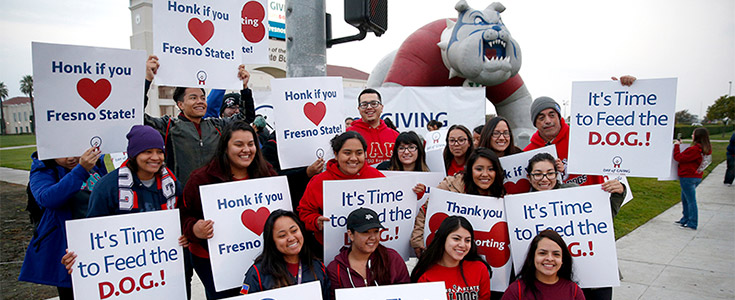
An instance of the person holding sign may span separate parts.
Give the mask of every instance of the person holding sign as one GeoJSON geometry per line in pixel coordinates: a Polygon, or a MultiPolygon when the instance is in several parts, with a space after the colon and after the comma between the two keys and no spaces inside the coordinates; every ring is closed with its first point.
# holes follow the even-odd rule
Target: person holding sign
{"type": "Polygon", "coordinates": [[[190,249],[193,266],[204,286],[207,299],[219,299],[236,295],[238,290],[234,289],[216,292],[214,284],[207,241],[214,236],[213,221],[204,219],[199,189],[202,185],[266,177],[278,175],[262,156],[258,140],[254,129],[246,123],[239,120],[225,126],[222,137],[219,141],[215,154],[207,165],[194,171],[184,189],[184,204],[181,209],[182,227],[184,234],[191,242],[190,249]]]}
{"type": "Polygon", "coordinates": [[[712,150],[707,129],[701,127],[695,129],[692,134],[692,142],[690,146],[682,152],[680,148],[681,141],[677,140],[674,146],[674,154],[673,158],[679,163],[677,173],[678,173],[681,190],[681,198],[683,215],[681,219],[676,222],[682,228],[696,230],[698,225],[698,212],[696,200],[696,187],[701,183],[703,171],[711,162],[711,156],[712,150]],[[704,159],[709,156],[709,161],[704,159]]]}
{"type": "Polygon", "coordinates": [[[410,280],[406,265],[399,253],[380,244],[380,235],[381,229],[385,229],[381,224],[377,213],[369,208],[358,208],[348,215],[346,224],[348,236],[351,242],[351,247],[343,247],[327,268],[331,284],[332,293],[335,289],[374,286],[378,286],[403,283],[408,283],[410,280]]]}
{"type": "MultiPolygon", "coordinates": [[[[465,170],[452,176],[447,176],[437,187],[437,188],[457,193],[488,196],[499,198],[504,196],[506,192],[503,183],[504,171],[497,156],[488,148],[481,147],[472,152],[467,160],[465,170]]],[[[411,245],[419,257],[424,250],[424,225],[426,217],[426,209],[429,199],[418,211],[411,238],[411,245]]]]}
{"type": "Polygon", "coordinates": [[[518,153],[523,152],[521,149],[516,146],[515,147],[513,134],[508,122],[505,118],[499,116],[493,118],[487,122],[480,135],[479,146],[489,148],[494,151],[497,156],[501,157],[518,153]]]}
{"type": "Polygon", "coordinates": [[[359,133],[354,131],[347,131],[331,139],[331,145],[335,158],[328,161],[327,166],[325,171],[313,177],[307,185],[306,189],[298,207],[299,217],[304,223],[307,230],[313,231],[318,242],[323,245],[323,222],[330,220],[322,215],[323,209],[323,182],[326,180],[339,180],[362,179],[385,177],[381,172],[366,163],[366,159],[367,143],[359,133]]]}
{"type": "Polygon", "coordinates": [[[421,138],[413,131],[400,133],[395,141],[395,147],[390,159],[379,164],[376,168],[379,170],[402,171],[411,171],[428,172],[429,169],[425,161],[426,155],[421,138]]]}
{"type": "Polygon", "coordinates": [[[353,121],[347,131],[354,131],[358,133],[366,140],[368,145],[366,159],[368,165],[374,165],[389,159],[393,151],[395,138],[400,134],[396,130],[390,129],[381,118],[383,108],[381,94],[375,89],[368,88],[360,92],[358,99],[358,107],[361,118],[353,121]]]}
{"type": "Polygon", "coordinates": [[[329,299],[330,291],[330,282],[323,263],[313,254],[308,246],[304,244],[304,226],[293,212],[278,209],[272,212],[265,222],[263,234],[263,251],[256,259],[245,275],[244,282],[240,294],[247,294],[315,281],[321,282],[322,299],[329,299]]]}
{"type": "Polygon", "coordinates": [[[509,300],[522,299],[533,300],[537,299],[584,300],[585,296],[577,284],[572,281],[573,274],[572,257],[563,239],[556,231],[548,229],[541,232],[532,240],[518,279],[509,285],[503,295],[502,300],[509,300]]]}
{"type": "Polygon", "coordinates": [[[31,155],[32,163],[29,181],[29,188],[38,205],[44,210],[27,249],[18,280],[56,286],[61,300],[73,299],[73,295],[71,278],[64,267],[58,264],[67,247],[65,222],[68,220],[84,218],[89,204],[90,193],[94,190],[99,179],[108,173],[98,148],[93,147],[86,150],[81,156],[43,160],[39,160],[36,151],[31,155]]]}
{"type": "Polygon", "coordinates": [[[429,282],[444,281],[447,293],[447,299],[467,299],[490,300],[490,286],[491,268],[478,253],[474,238],[474,230],[470,222],[462,216],[450,216],[443,220],[428,248],[420,257],[418,262],[411,274],[411,282],[429,282]]]}
{"type": "Polygon", "coordinates": [[[446,138],[447,143],[443,152],[445,167],[448,176],[452,176],[464,170],[465,162],[467,158],[474,148],[472,141],[472,135],[466,127],[462,125],[452,125],[449,129],[446,138]]]}

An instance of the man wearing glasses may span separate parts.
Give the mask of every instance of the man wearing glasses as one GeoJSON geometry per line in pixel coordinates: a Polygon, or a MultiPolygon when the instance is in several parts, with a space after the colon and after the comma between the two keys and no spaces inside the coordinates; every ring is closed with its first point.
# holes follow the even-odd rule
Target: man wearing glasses
{"type": "Polygon", "coordinates": [[[375,165],[383,161],[390,159],[393,151],[395,141],[399,133],[393,129],[389,128],[381,118],[383,106],[381,96],[377,90],[367,88],[360,93],[358,97],[358,107],[361,118],[353,121],[351,125],[347,130],[358,132],[366,140],[367,144],[366,163],[370,165],[375,165]]]}

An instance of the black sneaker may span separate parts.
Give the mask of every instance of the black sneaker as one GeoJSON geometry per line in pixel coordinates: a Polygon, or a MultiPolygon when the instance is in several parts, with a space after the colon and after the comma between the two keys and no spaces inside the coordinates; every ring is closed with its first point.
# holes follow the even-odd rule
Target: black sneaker
{"type": "Polygon", "coordinates": [[[685,224],[681,224],[679,227],[679,228],[684,229],[696,230],[696,228],[689,227],[689,226],[685,224]]]}
{"type": "Polygon", "coordinates": [[[681,221],[679,220],[673,222],[675,223],[673,224],[682,225],[681,221]]]}

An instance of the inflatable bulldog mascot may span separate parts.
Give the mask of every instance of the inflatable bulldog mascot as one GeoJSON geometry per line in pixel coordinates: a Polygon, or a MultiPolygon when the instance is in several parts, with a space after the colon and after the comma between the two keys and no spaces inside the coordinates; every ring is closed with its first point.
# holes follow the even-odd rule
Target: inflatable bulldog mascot
{"type": "Polygon", "coordinates": [[[501,20],[500,14],[506,8],[497,2],[491,4],[483,11],[472,9],[465,1],[460,0],[454,8],[459,12],[456,22],[450,19],[435,21],[424,26],[408,37],[398,49],[381,60],[370,75],[367,86],[485,86],[487,99],[493,103],[499,115],[507,118],[514,133],[517,145],[522,148],[528,143],[531,135],[535,132],[529,114],[532,99],[518,72],[521,65],[521,49],[501,20]]]}

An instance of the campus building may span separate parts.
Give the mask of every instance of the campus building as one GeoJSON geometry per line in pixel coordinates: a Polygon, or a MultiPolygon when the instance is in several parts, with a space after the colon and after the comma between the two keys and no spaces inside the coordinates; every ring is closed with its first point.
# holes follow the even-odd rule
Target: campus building
{"type": "Polygon", "coordinates": [[[13,97],[2,102],[3,110],[3,119],[5,122],[5,130],[4,134],[14,134],[31,133],[32,131],[31,125],[32,113],[30,98],[28,97],[13,97]]]}

